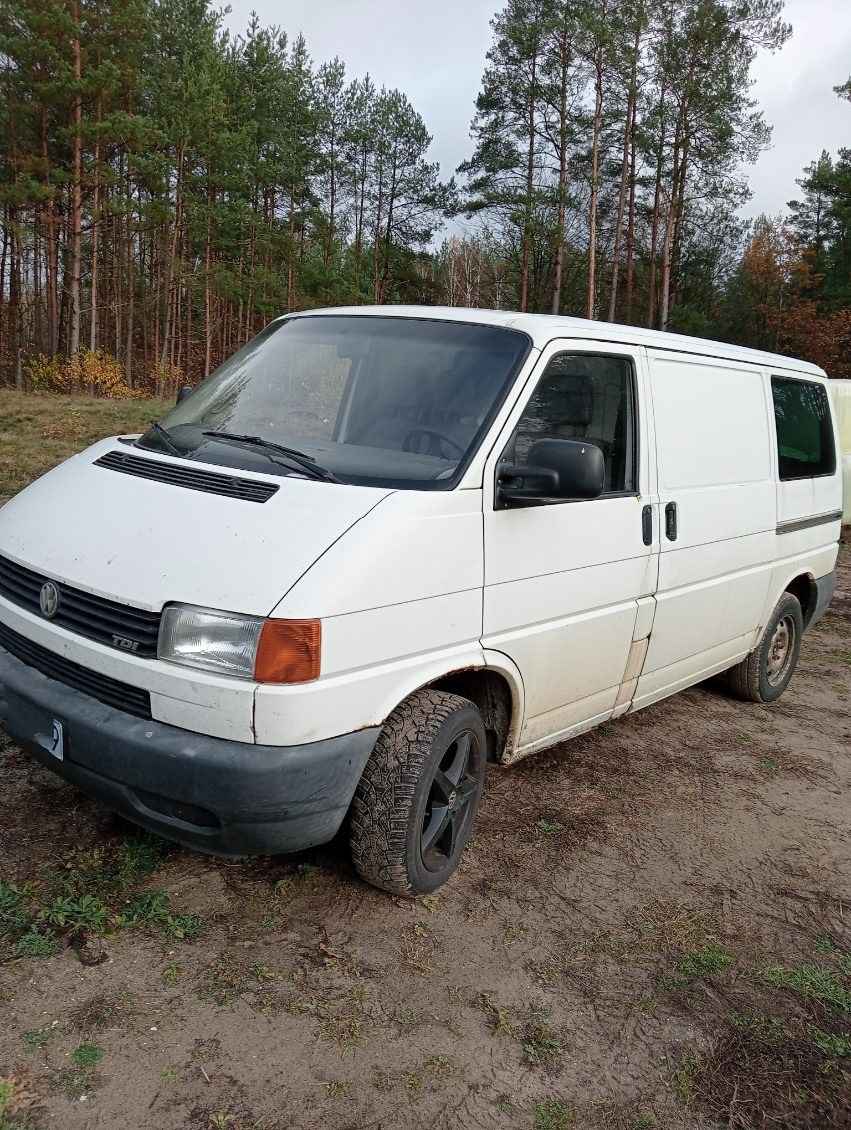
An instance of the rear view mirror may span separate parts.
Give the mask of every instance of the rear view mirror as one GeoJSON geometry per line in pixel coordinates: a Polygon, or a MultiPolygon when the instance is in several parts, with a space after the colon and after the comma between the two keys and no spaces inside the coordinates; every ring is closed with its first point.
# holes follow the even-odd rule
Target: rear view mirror
{"type": "Polygon", "coordinates": [[[603,491],[605,480],[605,462],[602,449],[587,441],[562,439],[547,439],[538,441],[530,448],[528,465],[500,464],[497,471],[496,508],[501,508],[567,500],[584,500],[597,498],[603,491]]]}
{"type": "Polygon", "coordinates": [[[192,386],[187,385],[180,388],[177,393],[176,399],[176,403],[179,404],[187,398],[194,391],[192,386]]]}

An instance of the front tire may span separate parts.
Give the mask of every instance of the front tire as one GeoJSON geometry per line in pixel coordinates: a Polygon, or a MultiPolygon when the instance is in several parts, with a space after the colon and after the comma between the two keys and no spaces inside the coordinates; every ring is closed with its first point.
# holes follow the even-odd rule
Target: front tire
{"type": "Polygon", "coordinates": [[[459,696],[435,690],[421,690],[406,699],[387,719],[358,785],[352,805],[350,824],[350,844],[354,866],[365,881],[396,894],[411,897],[428,893],[443,885],[456,869],[473,827],[483,787],[486,765],[486,737],[481,715],[475,704],[459,696]]]}
{"type": "Polygon", "coordinates": [[[800,603],[794,595],[785,591],[770,617],[757,649],[728,672],[729,683],[734,695],[746,701],[769,703],[775,701],[783,694],[791,679],[797,665],[804,628],[803,616],[800,603]]]}

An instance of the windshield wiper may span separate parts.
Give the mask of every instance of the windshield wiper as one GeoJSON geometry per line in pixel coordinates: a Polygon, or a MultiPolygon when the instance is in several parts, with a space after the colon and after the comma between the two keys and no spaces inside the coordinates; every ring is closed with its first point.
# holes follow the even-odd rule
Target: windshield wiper
{"type": "Polygon", "coordinates": [[[157,421],[152,421],[150,425],[149,430],[159,437],[162,443],[171,454],[184,457],[185,453],[175,444],[168,430],[157,421]]]}
{"type": "Polygon", "coordinates": [[[332,472],[318,463],[315,458],[307,454],[255,435],[246,435],[221,431],[210,430],[202,432],[204,436],[237,445],[257,448],[264,452],[273,462],[281,462],[268,453],[274,452],[288,460],[291,470],[293,466],[304,472],[307,476],[321,481],[339,483],[340,481],[332,472]]]}

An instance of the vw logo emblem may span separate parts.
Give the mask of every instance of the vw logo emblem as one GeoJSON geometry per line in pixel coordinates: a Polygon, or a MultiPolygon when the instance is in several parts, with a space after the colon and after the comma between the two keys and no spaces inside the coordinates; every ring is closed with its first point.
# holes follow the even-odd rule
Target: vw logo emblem
{"type": "Polygon", "coordinates": [[[42,614],[45,618],[52,619],[56,616],[60,602],[60,595],[57,586],[52,582],[48,581],[42,585],[40,592],[39,599],[40,609],[42,614]]]}

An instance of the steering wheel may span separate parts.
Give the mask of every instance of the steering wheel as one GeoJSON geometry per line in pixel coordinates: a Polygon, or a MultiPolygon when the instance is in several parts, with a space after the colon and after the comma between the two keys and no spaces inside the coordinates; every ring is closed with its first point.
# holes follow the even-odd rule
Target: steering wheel
{"type": "Polygon", "coordinates": [[[441,451],[441,445],[445,445],[457,452],[459,457],[463,457],[465,449],[448,436],[433,429],[422,427],[418,427],[408,432],[403,441],[402,448],[406,452],[446,458],[441,451]],[[427,450],[423,451],[419,442],[421,436],[429,440],[427,450]]]}

